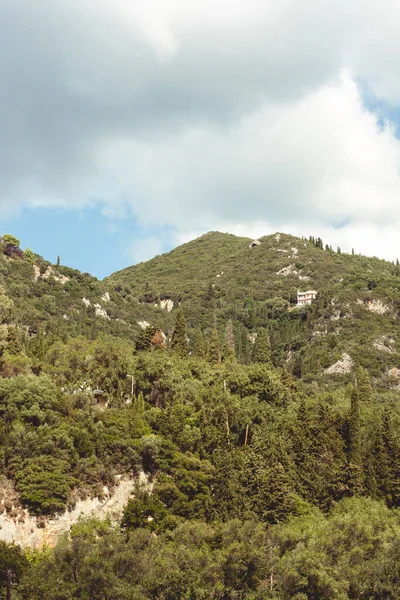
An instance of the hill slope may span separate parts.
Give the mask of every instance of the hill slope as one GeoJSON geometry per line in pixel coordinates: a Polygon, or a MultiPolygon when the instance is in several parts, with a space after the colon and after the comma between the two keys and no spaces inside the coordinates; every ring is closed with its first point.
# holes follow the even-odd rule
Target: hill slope
{"type": "Polygon", "coordinates": [[[319,247],[321,244],[283,234],[276,234],[260,238],[259,245],[251,245],[251,240],[217,232],[211,232],[168,253],[111,275],[106,282],[139,300],[142,306],[159,305],[173,307],[172,313],[159,310],[157,323],[167,331],[173,323],[173,315],[178,305],[182,304],[190,328],[198,326],[208,331],[216,324],[223,338],[227,323],[231,320],[235,328],[236,351],[240,360],[246,360],[249,350],[243,341],[260,327],[267,327],[270,332],[274,361],[278,365],[289,359],[297,375],[317,374],[340,359],[343,353],[348,353],[354,361],[370,369],[376,375],[387,372],[389,368],[400,366],[398,350],[398,302],[400,287],[399,267],[383,260],[356,255],[343,254],[319,247]],[[303,311],[295,308],[298,289],[304,291],[310,289],[318,291],[318,302],[303,311]]]}

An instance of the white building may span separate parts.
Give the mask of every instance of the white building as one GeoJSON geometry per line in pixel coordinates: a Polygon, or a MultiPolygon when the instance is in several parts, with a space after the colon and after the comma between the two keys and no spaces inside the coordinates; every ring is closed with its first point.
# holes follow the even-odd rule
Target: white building
{"type": "Polygon", "coordinates": [[[314,290],[311,290],[303,292],[298,291],[297,294],[297,305],[299,306],[311,304],[313,300],[315,300],[317,296],[318,292],[314,290]]]}

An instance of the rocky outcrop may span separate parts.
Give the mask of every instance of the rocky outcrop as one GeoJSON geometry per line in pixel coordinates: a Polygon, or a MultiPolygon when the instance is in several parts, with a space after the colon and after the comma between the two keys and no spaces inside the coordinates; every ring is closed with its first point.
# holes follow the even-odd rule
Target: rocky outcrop
{"type": "Polygon", "coordinates": [[[374,340],[373,345],[376,349],[382,352],[390,353],[394,353],[395,351],[395,342],[391,337],[385,336],[381,336],[381,337],[374,340]]]}
{"type": "Polygon", "coordinates": [[[174,303],[172,299],[168,298],[166,299],[160,300],[160,308],[163,309],[167,310],[167,311],[169,314],[172,310],[174,306],[174,303]]]}
{"type": "Polygon", "coordinates": [[[325,374],[343,374],[351,372],[354,365],[353,361],[349,355],[345,353],[343,353],[340,360],[336,362],[336,363],[325,369],[325,374]]]}
{"type": "Polygon", "coordinates": [[[143,329],[147,329],[145,328],[150,327],[150,323],[144,320],[142,321],[137,321],[137,324],[143,329]]]}
{"type": "Polygon", "coordinates": [[[34,274],[34,278],[36,282],[39,278],[48,279],[52,278],[56,281],[60,282],[63,285],[70,280],[69,278],[57,272],[53,269],[51,265],[48,266],[45,272],[42,275],[40,269],[36,264],[33,264],[34,274]]]}
{"type": "Polygon", "coordinates": [[[360,298],[357,302],[357,304],[364,306],[366,309],[374,313],[383,315],[391,311],[389,306],[384,304],[381,299],[375,300],[370,300],[366,302],[361,301],[360,298]]]}
{"type": "Polygon", "coordinates": [[[27,510],[18,506],[18,499],[9,482],[2,482],[3,499],[0,503],[0,540],[9,543],[15,543],[24,548],[40,548],[46,545],[53,547],[61,535],[68,532],[75,523],[82,519],[89,518],[104,519],[109,518],[112,522],[116,523],[121,519],[124,507],[135,490],[138,484],[151,491],[152,485],[146,475],[142,471],[137,478],[122,476],[117,476],[118,484],[112,491],[104,486],[102,498],[96,497],[77,501],[74,508],[53,518],[36,517],[29,514],[27,510]]]}
{"type": "Polygon", "coordinates": [[[277,272],[276,271],[276,275],[280,275],[286,277],[290,275],[298,275],[298,271],[296,269],[294,264],[292,264],[288,266],[281,269],[277,272]]]}

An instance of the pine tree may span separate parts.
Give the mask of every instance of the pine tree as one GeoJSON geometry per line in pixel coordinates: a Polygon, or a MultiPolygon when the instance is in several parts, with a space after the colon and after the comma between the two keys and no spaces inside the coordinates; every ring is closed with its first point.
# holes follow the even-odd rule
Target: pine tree
{"type": "Polygon", "coordinates": [[[180,309],[177,314],[175,324],[174,330],[172,334],[171,341],[171,350],[181,357],[187,356],[187,350],[186,327],[186,321],[182,309],[180,309]]]}
{"type": "Polygon", "coordinates": [[[11,244],[14,246],[19,247],[20,245],[20,240],[11,234],[5,234],[2,236],[2,240],[4,244],[11,244]]]}
{"type": "Polygon", "coordinates": [[[30,248],[26,248],[24,252],[24,260],[29,264],[33,265],[35,261],[35,256],[33,252],[30,248]]]}
{"type": "Polygon", "coordinates": [[[218,332],[215,327],[212,331],[208,349],[208,358],[209,362],[215,364],[221,362],[221,354],[219,337],[218,332]]]}
{"type": "Polygon", "coordinates": [[[270,339],[267,330],[264,328],[260,328],[257,333],[257,337],[254,346],[252,354],[252,362],[259,363],[269,363],[271,359],[270,339]]]}

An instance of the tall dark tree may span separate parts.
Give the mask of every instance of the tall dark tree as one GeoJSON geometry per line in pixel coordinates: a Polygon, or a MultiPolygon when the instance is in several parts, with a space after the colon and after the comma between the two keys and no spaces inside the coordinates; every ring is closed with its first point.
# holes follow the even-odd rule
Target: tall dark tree
{"type": "Polygon", "coordinates": [[[135,343],[135,347],[137,351],[150,351],[152,346],[151,343],[154,336],[157,330],[155,327],[150,325],[145,328],[140,330],[135,343]]]}
{"type": "Polygon", "coordinates": [[[371,383],[368,371],[360,366],[357,372],[357,390],[360,402],[363,404],[371,404],[373,399],[373,395],[371,383]]]}
{"type": "Polygon", "coordinates": [[[257,333],[257,337],[254,346],[252,354],[252,362],[261,363],[269,363],[271,359],[270,339],[267,330],[264,328],[260,328],[257,333]]]}
{"type": "Polygon", "coordinates": [[[207,345],[202,332],[200,328],[198,327],[195,332],[194,341],[194,352],[196,357],[205,359],[207,355],[207,345]]]}
{"type": "Polygon", "coordinates": [[[214,364],[221,362],[221,353],[220,342],[218,332],[215,327],[212,331],[209,343],[208,354],[208,361],[214,364]]]}
{"type": "Polygon", "coordinates": [[[171,339],[171,350],[179,356],[183,357],[187,356],[187,349],[186,326],[186,321],[182,309],[180,309],[177,314],[174,328],[171,339]]]}
{"type": "Polygon", "coordinates": [[[357,389],[353,388],[351,392],[351,405],[349,417],[349,483],[350,487],[354,493],[360,493],[362,490],[363,478],[361,444],[361,424],[359,400],[357,389]]]}

